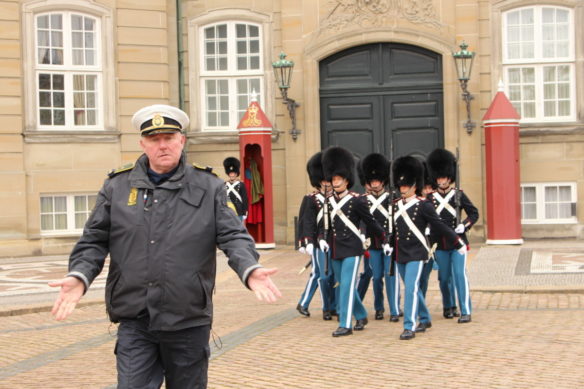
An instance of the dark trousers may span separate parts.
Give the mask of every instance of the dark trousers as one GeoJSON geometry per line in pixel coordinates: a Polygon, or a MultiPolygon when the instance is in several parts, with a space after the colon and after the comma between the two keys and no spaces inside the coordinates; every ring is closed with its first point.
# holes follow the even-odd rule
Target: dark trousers
{"type": "Polygon", "coordinates": [[[164,378],[168,389],[203,389],[207,387],[208,364],[210,352],[209,344],[210,326],[193,327],[177,331],[152,331],[148,329],[148,319],[121,320],[118,330],[118,337],[115,349],[118,375],[118,389],[140,388],[141,389],[160,388],[164,378]]]}

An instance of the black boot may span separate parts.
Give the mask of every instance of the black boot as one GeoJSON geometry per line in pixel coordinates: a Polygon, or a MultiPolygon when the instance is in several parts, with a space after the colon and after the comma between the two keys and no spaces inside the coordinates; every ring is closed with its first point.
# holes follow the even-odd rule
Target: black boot
{"type": "Polygon", "coordinates": [[[337,337],[350,335],[354,332],[351,329],[342,327],[338,327],[332,334],[333,337],[337,337]]]}
{"type": "Polygon", "coordinates": [[[382,320],[384,317],[384,311],[376,311],[375,314],[375,320],[382,320]]]}
{"type": "Polygon", "coordinates": [[[305,308],[299,304],[298,304],[296,308],[298,312],[302,315],[309,318],[310,314],[307,308],[305,308]]]}
{"type": "Polygon", "coordinates": [[[415,333],[413,331],[405,329],[401,335],[400,334],[400,339],[403,340],[409,340],[415,337],[415,333]]]}
{"type": "Polygon", "coordinates": [[[448,319],[452,319],[454,317],[453,312],[453,308],[444,308],[443,310],[443,314],[444,318],[448,319]]]}
{"type": "Polygon", "coordinates": [[[458,323],[464,324],[462,323],[467,323],[471,322],[471,316],[470,314],[468,315],[463,315],[458,319],[458,323]]]}
{"type": "Polygon", "coordinates": [[[389,321],[392,322],[399,322],[399,315],[390,315],[389,321]]]}
{"type": "Polygon", "coordinates": [[[453,316],[455,317],[459,317],[460,316],[460,312],[458,310],[456,306],[451,308],[453,316]]]}
{"type": "Polygon", "coordinates": [[[323,320],[328,321],[332,320],[332,316],[330,311],[323,311],[323,320]]]}
{"type": "Polygon", "coordinates": [[[415,333],[424,332],[427,331],[425,330],[432,327],[432,323],[430,322],[420,322],[416,328],[415,333]]]}
{"type": "Polygon", "coordinates": [[[364,330],[366,324],[367,326],[368,322],[368,319],[366,318],[362,319],[358,319],[354,327],[354,330],[359,331],[364,330]]]}

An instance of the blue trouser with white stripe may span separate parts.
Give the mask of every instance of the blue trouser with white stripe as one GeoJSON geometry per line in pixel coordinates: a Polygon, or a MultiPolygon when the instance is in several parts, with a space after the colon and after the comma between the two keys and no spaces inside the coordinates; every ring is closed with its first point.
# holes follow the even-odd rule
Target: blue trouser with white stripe
{"type": "Polygon", "coordinates": [[[365,297],[367,291],[369,287],[370,282],[373,275],[372,266],[371,268],[370,259],[365,255],[363,260],[364,266],[363,265],[364,272],[360,273],[358,279],[357,288],[361,301],[363,301],[365,297]]]}
{"type": "Polygon", "coordinates": [[[395,316],[399,315],[400,288],[399,287],[399,275],[390,276],[391,257],[385,256],[382,250],[369,250],[370,255],[369,262],[372,270],[374,299],[374,309],[377,311],[384,311],[384,294],[383,287],[385,282],[385,292],[387,296],[390,314],[395,316]]]}
{"type": "Polygon", "coordinates": [[[443,307],[448,308],[454,306],[454,297],[449,288],[449,283],[454,285],[457,294],[461,312],[462,315],[470,315],[472,308],[470,298],[470,291],[468,279],[466,272],[466,254],[462,255],[456,250],[437,250],[435,256],[439,266],[439,278],[443,299],[443,307]]]}
{"type": "Polygon", "coordinates": [[[322,307],[323,311],[330,311],[336,309],[336,301],[333,287],[334,285],[334,278],[331,260],[328,254],[319,249],[315,249],[315,253],[317,260],[320,273],[318,280],[318,284],[321,292],[322,307]]]}
{"type": "Polygon", "coordinates": [[[363,319],[367,317],[367,312],[356,290],[356,285],[359,266],[361,258],[360,256],[342,258],[332,260],[333,268],[336,280],[339,284],[339,299],[337,302],[337,311],[339,314],[339,327],[352,329],[352,316],[354,315],[357,320],[363,319]]]}
{"type": "Polygon", "coordinates": [[[320,250],[315,249],[311,256],[312,271],[309,278],[307,282],[304,290],[300,297],[299,304],[307,310],[313,297],[317,287],[319,286],[318,281],[321,275],[321,271],[319,262],[315,253],[320,250]]]}
{"type": "Polygon", "coordinates": [[[424,265],[424,261],[411,261],[403,265],[398,262],[397,266],[399,273],[405,284],[404,307],[404,329],[415,331],[417,317],[419,317],[421,322],[431,322],[431,317],[426,305],[424,297],[419,284],[424,265]]]}
{"type": "Polygon", "coordinates": [[[421,290],[424,297],[426,296],[427,291],[429,283],[429,278],[434,265],[434,261],[435,260],[431,259],[429,261],[425,263],[423,268],[421,277],[420,278],[420,290],[421,290]]]}

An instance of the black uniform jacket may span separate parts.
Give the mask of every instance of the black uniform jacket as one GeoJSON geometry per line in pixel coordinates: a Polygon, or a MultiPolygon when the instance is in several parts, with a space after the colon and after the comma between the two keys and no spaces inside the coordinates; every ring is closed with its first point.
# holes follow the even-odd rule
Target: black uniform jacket
{"type": "MultiPolygon", "coordinates": [[[[238,192],[241,198],[241,200],[237,197],[235,193],[228,192],[229,198],[234,205],[238,216],[245,216],[248,212],[248,200],[247,191],[244,183],[238,180],[235,184],[234,190],[238,192]]],[[[227,189],[227,182],[226,184],[226,191],[227,189]]]]}
{"type": "MultiPolygon", "coordinates": [[[[341,259],[354,256],[360,256],[364,254],[363,244],[361,240],[341,219],[338,215],[334,216],[332,213],[331,195],[327,201],[328,207],[328,218],[333,221],[329,222],[328,240],[332,259],[341,259]]],[[[367,199],[355,192],[350,192],[345,196],[352,196],[341,209],[345,215],[358,229],[361,222],[374,234],[381,236],[383,242],[387,242],[387,236],[384,230],[370,213],[367,204],[367,199]]],[[[319,239],[324,239],[324,217],[319,226],[319,239]]],[[[339,203],[345,199],[338,199],[335,194],[334,200],[339,203]]]]}
{"type": "Polygon", "coordinates": [[[302,200],[301,203],[298,215],[296,230],[296,234],[295,238],[299,247],[305,247],[305,243],[303,239],[304,217],[304,215],[306,208],[307,201],[309,200],[308,195],[305,195],[302,200]]]}
{"type": "Polygon", "coordinates": [[[251,271],[260,267],[253,240],[233,211],[228,208],[224,182],[212,173],[187,165],[184,153],[176,173],[165,182],[155,186],[147,177],[148,158],[143,154],[131,170],[110,175],[99,192],[95,207],[86,224],[82,236],[70,255],[69,274],[84,280],[87,288],[103,268],[106,255],[110,254],[109,271],[106,286],[106,309],[111,320],[133,319],[147,310],[150,317],[150,329],[155,330],[174,331],[186,328],[212,324],[212,298],[215,282],[217,246],[229,257],[229,264],[245,284],[251,271]]]}
{"type": "MultiPolygon", "coordinates": [[[[464,210],[467,217],[460,222],[465,226],[465,231],[468,231],[477,221],[479,217],[478,209],[474,206],[466,194],[461,190],[459,190],[461,210],[464,210]]],[[[437,250],[452,250],[456,248],[448,241],[438,234],[435,234],[432,229],[430,231],[430,239],[432,243],[437,243],[437,250]]],[[[450,211],[443,207],[439,215],[446,224],[454,230],[456,227],[456,217],[450,211]]],[[[449,192],[443,195],[437,192],[432,192],[426,197],[434,206],[437,210],[440,204],[438,197],[446,198],[449,192]]],[[[454,188],[450,191],[455,191],[449,202],[453,209],[456,209],[456,189],[454,188]]],[[[464,242],[468,245],[468,240],[465,233],[459,235],[464,242]]]]}
{"type": "MultiPolygon", "coordinates": [[[[393,212],[395,220],[395,230],[393,233],[394,250],[393,254],[397,262],[402,264],[413,261],[428,260],[428,252],[419,239],[410,228],[402,216],[398,216],[398,202],[403,202],[402,198],[394,201],[393,212]]],[[[425,239],[424,230],[429,225],[432,231],[443,238],[453,246],[460,248],[464,246],[464,242],[462,242],[454,231],[443,222],[430,202],[420,197],[417,197],[418,202],[413,205],[406,210],[410,218],[425,239]]],[[[432,245],[426,244],[430,247],[432,245]]]]}
{"type": "MultiPolygon", "coordinates": [[[[391,218],[391,212],[392,210],[390,206],[391,198],[389,193],[385,192],[379,196],[376,196],[371,194],[367,195],[368,194],[363,195],[367,200],[369,210],[371,210],[372,204],[371,198],[378,199],[382,196],[384,196],[383,200],[380,204],[378,208],[374,211],[373,216],[379,224],[383,228],[387,235],[389,235],[390,227],[390,220],[381,212],[380,207],[383,207],[384,210],[388,212],[391,218]]],[[[370,249],[378,250],[382,249],[382,246],[384,237],[379,235],[374,234],[369,228],[366,228],[366,237],[370,239],[371,242],[370,249]]]]}
{"type": "Polygon", "coordinates": [[[324,195],[318,191],[309,194],[304,197],[303,204],[304,208],[301,212],[301,219],[302,231],[299,232],[300,240],[302,241],[302,245],[305,246],[310,243],[315,245],[318,238],[318,230],[319,214],[321,214],[320,219],[322,219],[323,212],[320,211],[323,209],[324,195]]]}

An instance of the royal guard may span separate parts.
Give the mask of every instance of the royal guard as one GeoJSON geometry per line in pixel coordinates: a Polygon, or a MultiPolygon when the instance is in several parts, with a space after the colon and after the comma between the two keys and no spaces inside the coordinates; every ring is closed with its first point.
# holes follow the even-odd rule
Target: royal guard
{"type": "MultiPolygon", "coordinates": [[[[367,228],[366,237],[370,240],[369,255],[369,262],[372,273],[374,298],[375,320],[382,320],[384,316],[384,283],[390,314],[390,321],[395,322],[399,321],[399,305],[400,295],[399,274],[390,275],[391,257],[383,254],[383,237],[374,234],[367,228]]],[[[384,155],[377,153],[372,153],[363,158],[360,165],[368,193],[365,195],[370,213],[385,230],[387,235],[391,234],[392,224],[391,220],[392,216],[391,197],[390,193],[385,188],[389,185],[390,163],[384,155]]]]}
{"type": "MultiPolygon", "coordinates": [[[[442,220],[455,232],[468,248],[468,240],[465,233],[477,222],[479,215],[478,211],[466,194],[458,187],[457,162],[454,154],[445,149],[437,148],[427,156],[427,162],[431,178],[437,189],[428,196],[442,220]],[[461,210],[465,212],[466,218],[461,220],[461,210]]],[[[430,230],[430,242],[438,244],[435,256],[439,269],[439,279],[443,302],[443,314],[445,318],[452,318],[457,314],[454,295],[450,286],[454,283],[461,311],[458,323],[467,323],[471,321],[471,306],[469,282],[466,272],[466,252],[461,253],[451,241],[443,241],[438,234],[430,230]]]]}
{"type": "Polygon", "coordinates": [[[227,194],[231,202],[234,206],[238,216],[242,221],[247,218],[248,210],[248,200],[247,191],[244,184],[239,180],[241,163],[236,157],[228,157],[223,162],[225,172],[228,176],[228,181],[225,183],[227,194]]]}
{"type": "Polygon", "coordinates": [[[431,317],[426,305],[424,297],[419,284],[424,265],[432,253],[424,232],[428,224],[434,233],[459,250],[463,255],[466,251],[466,244],[441,220],[430,202],[421,197],[424,181],[424,168],[420,160],[412,156],[404,156],[395,160],[392,165],[393,184],[399,190],[401,197],[394,201],[393,208],[394,228],[392,238],[393,245],[395,249],[394,258],[400,276],[403,280],[405,285],[404,302],[404,330],[400,337],[404,341],[415,337],[416,332],[422,332],[431,327],[431,317]]]}
{"type": "Polygon", "coordinates": [[[330,195],[331,187],[330,183],[324,179],[324,174],[322,168],[322,152],[318,152],[310,158],[307,164],[307,171],[311,184],[316,190],[304,196],[299,213],[298,234],[299,251],[309,255],[311,259],[312,271],[296,308],[302,316],[310,316],[308,309],[310,303],[317,288],[320,287],[322,304],[323,320],[331,320],[333,315],[336,314],[334,293],[333,291],[334,279],[329,256],[319,248],[315,246],[318,236],[318,226],[323,220],[325,208],[324,207],[326,196],[330,195]]]}
{"type": "Polygon", "coordinates": [[[366,310],[355,288],[360,261],[367,247],[367,240],[358,227],[363,222],[374,235],[380,237],[384,253],[388,256],[391,252],[385,231],[370,213],[365,197],[348,190],[354,185],[354,176],[355,162],[352,153],[342,147],[331,147],[323,152],[323,168],[325,180],[332,182],[333,193],[328,197],[325,207],[327,216],[319,226],[319,245],[322,251],[330,253],[334,275],[339,289],[337,308],[339,315],[339,327],[332,333],[333,337],[345,336],[353,333],[352,316],[356,317],[355,331],[363,330],[368,322],[366,310]]]}

